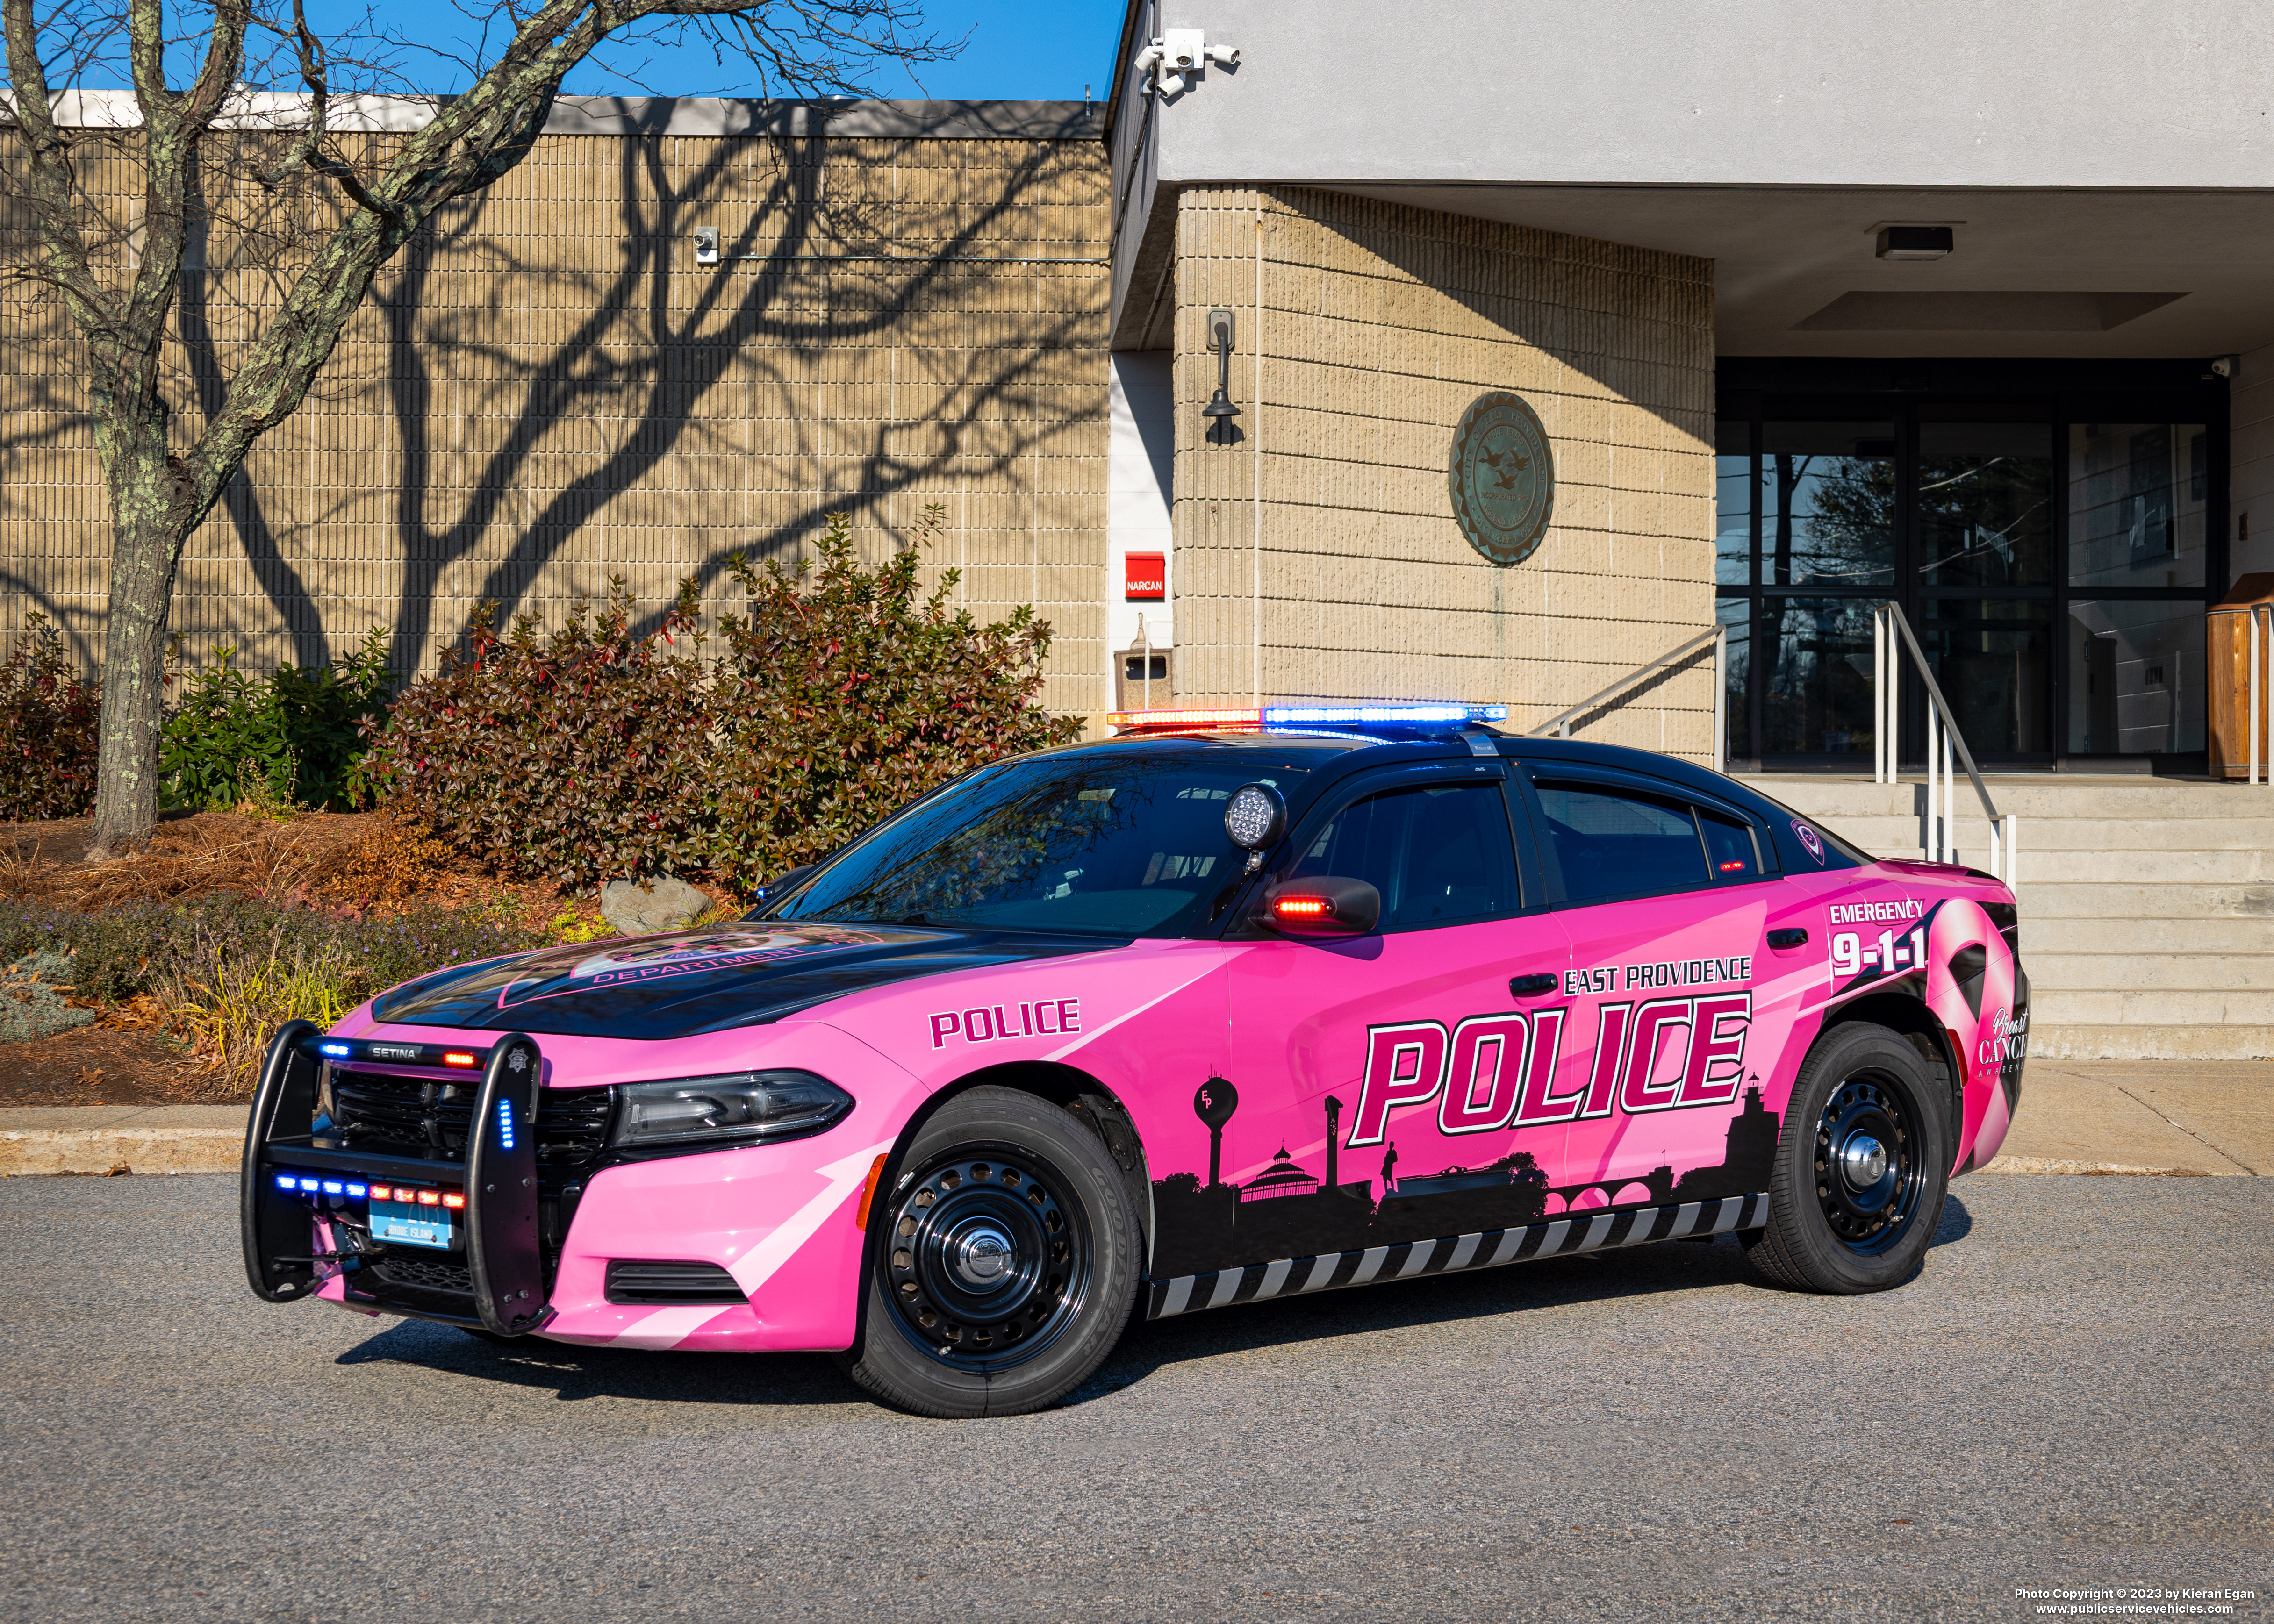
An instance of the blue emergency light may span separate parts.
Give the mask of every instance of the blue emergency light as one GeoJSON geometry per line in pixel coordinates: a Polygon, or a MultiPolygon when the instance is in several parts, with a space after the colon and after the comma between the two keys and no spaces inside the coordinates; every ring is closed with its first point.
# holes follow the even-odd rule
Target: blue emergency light
{"type": "Polygon", "coordinates": [[[514,1128],[510,1101],[503,1097],[498,1100],[498,1111],[501,1145],[503,1149],[510,1151],[515,1147],[514,1128]]]}
{"type": "Polygon", "coordinates": [[[350,1044],[342,1041],[326,1041],[319,1044],[320,1052],[329,1057],[343,1059],[350,1057],[352,1052],[350,1044]]]}
{"type": "Polygon", "coordinates": [[[1299,730],[1325,726],[1376,726],[1406,728],[1453,728],[1507,719],[1507,706],[1448,703],[1284,705],[1260,707],[1190,707],[1112,712],[1106,718],[1109,725],[1121,731],[1231,732],[1279,729],[1299,730]]]}

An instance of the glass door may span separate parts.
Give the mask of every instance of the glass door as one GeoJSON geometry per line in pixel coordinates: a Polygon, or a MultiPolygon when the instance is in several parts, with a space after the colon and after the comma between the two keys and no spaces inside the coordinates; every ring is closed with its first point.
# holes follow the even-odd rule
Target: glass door
{"type": "MultiPolygon", "coordinates": [[[[1872,395],[1723,389],[1717,424],[1719,620],[1729,631],[1728,755],[1733,763],[1858,771],[1873,756],[1871,607],[1890,599],[1901,606],[1977,762],[2009,765],[2183,766],[2204,748],[2204,605],[2225,585],[2225,402],[2172,390],[2109,396],[2074,387],[2091,372],[2067,363],[2010,363],[1995,372],[2051,386],[2037,395],[1886,391],[1872,395]]],[[[1901,759],[1917,763],[1925,751],[1924,692],[1905,660],[1901,759]]],[[[1830,386],[1864,363],[1789,363],[1830,386]]]]}

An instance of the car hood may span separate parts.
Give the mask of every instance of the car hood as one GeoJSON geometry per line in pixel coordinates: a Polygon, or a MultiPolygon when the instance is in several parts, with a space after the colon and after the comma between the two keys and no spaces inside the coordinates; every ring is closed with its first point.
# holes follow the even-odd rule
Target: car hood
{"type": "Polygon", "coordinates": [[[556,947],[445,970],[404,984],[375,999],[371,1014],[383,1023],[630,1039],[671,1039],[762,1023],[858,991],[911,978],[1108,949],[1126,944],[1096,938],[874,925],[739,922],[698,929],[556,947]]]}

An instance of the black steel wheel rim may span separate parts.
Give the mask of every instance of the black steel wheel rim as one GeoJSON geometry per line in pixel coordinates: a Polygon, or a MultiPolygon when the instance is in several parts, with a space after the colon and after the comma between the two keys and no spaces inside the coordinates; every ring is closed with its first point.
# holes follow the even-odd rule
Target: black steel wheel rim
{"type": "Polygon", "coordinates": [[[1907,1086],[1888,1072],[1868,1069],[1843,1080],[1833,1092],[1817,1125],[1813,1174],[1818,1203],[1831,1233],[1848,1251],[1866,1256],[1880,1254],[1901,1242],[1916,1217],[1924,1187],[1919,1112],[1907,1086]]]}
{"type": "Polygon", "coordinates": [[[886,1295],[900,1330],[933,1361],[957,1369],[986,1373],[1020,1364],[1042,1353],[1078,1320],[1091,1286],[1095,1251],[1088,1214],[1057,1168],[1028,1151],[1004,1146],[963,1147],[931,1162],[896,1191],[881,1258],[886,1295]]]}

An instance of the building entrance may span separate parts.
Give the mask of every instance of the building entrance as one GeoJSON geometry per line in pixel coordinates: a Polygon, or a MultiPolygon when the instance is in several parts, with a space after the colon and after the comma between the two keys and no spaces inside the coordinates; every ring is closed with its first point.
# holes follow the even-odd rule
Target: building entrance
{"type": "MultiPolygon", "coordinates": [[[[1729,759],[1763,767],[1856,766],[1873,753],[1871,605],[1892,599],[1904,613],[1977,761],[2017,764],[2199,769],[2204,747],[2204,606],[2226,586],[2226,389],[2199,364],[1724,360],[1719,364],[1717,591],[1730,640],[1729,759]]],[[[1920,684],[1906,668],[1904,760],[1923,759],[1925,741],[1920,684]]]]}

